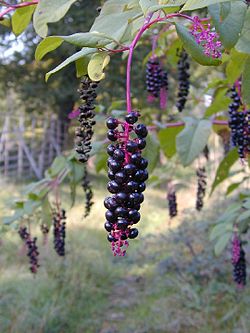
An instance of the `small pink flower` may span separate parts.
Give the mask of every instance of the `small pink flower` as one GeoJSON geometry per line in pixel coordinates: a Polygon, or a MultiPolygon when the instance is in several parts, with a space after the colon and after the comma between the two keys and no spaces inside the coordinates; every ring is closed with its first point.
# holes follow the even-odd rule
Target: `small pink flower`
{"type": "Polygon", "coordinates": [[[232,263],[235,264],[238,262],[240,258],[241,244],[240,240],[237,234],[235,233],[233,237],[232,244],[232,263]]]}
{"type": "Polygon", "coordinates": [[[198,44],[202,46],[204,50],[204,54],[209,57],[216,58],[220,58],[222,54],[220,49],[222,45],[221,41],[217,39],[219,39],[219,35],[211,30],[211,25],[207,23],[206,28],[201,22],[201,21],[197,15],[193,19],[193,24],[192,28],[191,33],[194,37],[197,43],[198,44]]]}

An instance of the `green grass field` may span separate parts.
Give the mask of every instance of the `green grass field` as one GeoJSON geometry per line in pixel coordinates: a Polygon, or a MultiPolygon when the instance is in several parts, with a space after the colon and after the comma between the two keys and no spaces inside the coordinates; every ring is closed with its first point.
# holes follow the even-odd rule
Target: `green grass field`
{"type": "MultiPolygon", "coordinates": [[[[68,211],[66,250],[67,254],[65,259],[61,259],[53,252],[51,235],[47,246],[41,245],[41,235],[39,229],[34,226],[31,231],[39,237],[41,269],[35,278],[29,273],[27,260],[22,244],[15,230],[11,230],[2,236],[0,250],[0,333],[160,333],[250,333],[249,307],[250,303],[250,291],[249,286],[243,291],[237,291],[231,279],[230,257],[226,253],[220,258],[214,258],[212,246],[207,240],[210,226],[223,206],[218,196],[211,200],[203,212],[199,214],[193,209],[195,197],[195,189],[180,191],[180,213],[178,219],[169,222],[165,190],[149,189],[146,193],[142,211],[143,218],[139,225],[140,235],[136,240],[130,242],[127,256],[123,258],[113,258],[103,227],[104,208],[102,202],[105,195],[103,181],[99,178],[94,181],[96,203],[90,216],[86,219],[82,219],[84,203],[82,191],[79,187],[77,203],[74,208],[68,211]]],[[[5,191],[1,191],[0,206],[2,216],[6,211],[6,205],[19,190],[21,186],[13,185],[5,185],[5,191]]]]}

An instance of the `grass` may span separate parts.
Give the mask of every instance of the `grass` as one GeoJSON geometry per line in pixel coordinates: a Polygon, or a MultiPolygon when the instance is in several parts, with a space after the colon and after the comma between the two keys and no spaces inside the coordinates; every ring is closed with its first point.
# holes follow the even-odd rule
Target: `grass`
{"type": "MultiPolygon", "coordinates": [[[[146,193],[146,198],[142,211],[143,219],[139,224],[140,236],[138,240],[131,241],[127,256],[123,258],[113,258],[103,228],[104,209],[102,202],[104,195],[104,181],[100,177],[94,181],[96,203],[90,217],[82,219],[84,205],[83,196],[80,188],[76,206],[68,211],[67,238],[67,254],[65,259],[61,259],[54,253],[50,237],[48,246],[42,246],[39,238],[41,269],[35,278],[29,273],[27,259],[23,252],[21,242],[13,229],[3,236],[0,254],[0,333],[162,333],[250,333],[250,319],[248,313],[250,298],[249,286],[244,291],[238,292],[231,281],[231,266],[226,254],[220,258],[213,257],[212,245],[207,241],[209,227],[223,205],[218,197],[211,201],[200,215],[193,210],[195,191],[195,187],[180,193],[180,216],[169,225],[164,189],[149,189],[146,193]],[[190,246],[196,255],[191,255],[190,246]]],[[[9,190],[1,192],[0,207],[3,214],[10,196],[16,196],[21,186],[7,184],[5,188],[9,190]]],[[[31,231],[41,238],[39,230],[34,226],[31,231]]],[[[65,187],[62,195],[65,199],[67,190],[65,187]]]]}

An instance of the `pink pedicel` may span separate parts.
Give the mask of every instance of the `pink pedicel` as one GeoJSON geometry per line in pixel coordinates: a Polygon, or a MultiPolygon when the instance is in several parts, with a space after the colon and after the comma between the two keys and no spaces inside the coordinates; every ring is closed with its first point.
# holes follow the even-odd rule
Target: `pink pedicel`
{"type": "Polygon", "coordinates": [[[193,23],[191,33],[194,37],[197,43],[203,47],[205,55],[209,57],[216,58],[221,58],[222,54],[220,49],[222,45],[221,41],[219,39],[219,35],[211,30],[211,25],[209,24],[203,25],[199,17],[195,16],[193,19],[193,23]]]}
{"type": "Polygon", "coordinates": [[[75,109],[73,110],[68,114],[68,118],[70,119],[74,119],[78,117],[80,114],[80,110],[79,109],[75,109]]]}
{"type": "Polygon", "coordinates": [[[238,262],[240,258],[241,244],[240,240],[237,234],[235,233],[233,237],[232,244],[232,263],[235,264],[238,262]]]}
{"type": "MultiPolygon", "coordinates": [[[[114,256],[124,256],[126,255],[126,251],[129,245],[129,244],[128,240],[123,240],[121,239],[122,235],[122,231],[121,231],[117,229],[117,230],[112,231],[112,236],[118,241],[114,242],[114,240],[111,244],[111,248],[114,256]]],[[[128,235],[128,232],[127,233],[128,235]]]]}
{"type": "Polygon", "coordinates": [[[160,108],[163,110],[165,110],[167,106],[168,97],[168,93],[166,89],[165,88],[161,88],[160,93],[160,108]]]}

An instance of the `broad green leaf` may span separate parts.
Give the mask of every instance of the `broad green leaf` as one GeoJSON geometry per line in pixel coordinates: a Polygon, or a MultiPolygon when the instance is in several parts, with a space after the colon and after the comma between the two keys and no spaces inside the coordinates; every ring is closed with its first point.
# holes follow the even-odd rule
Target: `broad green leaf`
{"type": "Polygon", "coordinates": [[[245,199],[243,202],[242,206],[247,209],[250,209],[250,199],[248,198],[249,199],[245,199]]]}
{"type": "Polygon", "coordinates": [[[217,241],[214,247],[215,255],[218,256],[220,255],[227,246],[229,242],[230,241],[232,236],[232,232],[227,232],[221,236],[217,241]]]}
{"type": "Polygon", "coordinates": [[[237,150],[235,147],[234,149],[230,151],[227,155],[221,162],[217,170],[215,178],[213,183],[212,188],[210,195],[211,195],[216,187],[226,179],[228,178],[230,169],[234,163],[238,160],[238,155],[237,150]]]}
{"type": "Polygon", "coordinates": [[[239,215],[236,221],[236,223],[240,223],[246,220],[249,220],[250,222],[250,211],[249,209],[245,211],[239,215]]]}
{"type": "Polygon", "coordinates": [[[238,188],[240,188],[238,187],[242,184],[242,180],[241,182],[234,183],[230,185],[227,189],[226,195],[228,195],[232,193],[232,192],[238,188]]]}
{"type": "Polygon", "coordinates": [[[243,72],[242,77],[242,95],[243,99],[246,104],[250,104],[250,56],[249,56],[246,61],[243,72]]]}
{"type": "Polygon", "coordinates": [[[230,11],[224,20],[221,20],[220,10],[221,8],[220,4],[209,6],[209,12],[212,17],[215,26],[217,31],[219,32],[220,38],[225,48],[230,49],[237,43],[238,39],[243,27],[244,19],[247,9],[247,4],[242,1],[235,1],[231,3],[230,11]]]}
{"type": "Polygon", "coordinates": [[[211,128],[212,126],[211,121],[203,119],[204,120],[199,120],[189,117],[184,118],[185,124],[185,128],[180,132],[176,138],[177,153],[178,153],[181,162],[183,166],[187,166],[191,164],[198,155],[202,152],[206,145],[211,132],[211,128]]]}
{"type": "Polygon", "coordinates": [[[205,115],[205,117],[209,117],[214,114],[227,110],[230,103],[230,99],[226,94],[228,90],[228,88],[226,88],[222,87],[224,88],[219,88],[217,89],[212,103],[207,109],[205,115]]]}
{"type": "Polygon", "coordinates": [[[193,58],[196,61],[200,64],[206,66],[217,66],[221,64],[221,60],[206,56],[203,49],[201,45],[197,44],[196,40],[187,28],[181,24],[175,23],[177,32],[179,36],[183,43],[184,47],[187,51],[193,58]]]}
{"type": "Polygon", "coordinates": [[[48,37],[41,41],[36,50],[35,56],[37,60],[41,60],[47,53],[52,51],[59,47],[64,41],[77,46],[82,47],[93,47],[100,48],[115,40],[111,38],[110,38],[104,34],[96,32],[88,32],[84,33],[77,33],[72,35],[66,36],[54,36],[48,37]]]}
{"type": "Polygon", "coordinates": [[[87,57],[81,58],[75,61],[76,70],[76,74],[77,78],[79,78],[87,74],[87,70],[88,64],[90,60],[90,58],[86,56],[87,57]]]}
{"type": "Polygon", "coordinates": [[[233,222],[232,224],[228,224],[220,223],[216,225],[212,230],[209,237],[210,241],[214,241],[217,238],[230,231],[231,233],[233,230],[233,222]]]}
{"type": "Polygon", "coordinates": [[[100,171],[104,169],[105,171],[107,168],[107,156],[106,152],[100,152],[96,155],[95,162],[95,168],[97,173],[101,172],[100,171]]]}
{"type": "Polygon", "coordinates": [[[67,167],[67,159],[63,156],[60,156],[56,157],[51,166],[47,171],[48,175],[53,178],[53,177],[57,176],[60,172],[67,167]]]}
{"type": "Polygon", "coordinates": [[[41,41],[38,45],[35,52],[35,59],[38,61],[42,59],[46,54],[54,50],[60,46],[63,42],[63,40],[61,37],[51,36],[52,37],[48,37],[41,41]]]}
{"type": "Polygon", "coordinates": [[[161,1],[153,0],[140,0],[139,2],[141,7],[144,14],[145,15],[149,14],[148,13],[157,11],[161,9],[167,9],[167,12],[169,12],[169,10],[173,11],[177,11],[179,7],[185,3],[187,1],[185,0],[159,0],[161,1]]]}
{"type": "Polygon", "coordinates": [[[176,137],[183,129],[183,127],[168,127],[170,128],[163,129],[158,132],[158,137],[160,144],[160,146],[164,153],[167,158],[169,158],[173,157],[176,153],[176,137]]]}
{"type": "Polygon", "coordinates": [[[143,156],[147,159],[149,163],[148,168],[148,172],[151,173],[152,173],[156,166],[159,158],[159,147],[160,149],[159,143],[157,139],[153,134],[149,133],[147,137],[147,143],[146,147],[143,152],[143,156]]]}
{"type": "Polygon", "coordinates": [[[47,197],[43,200],[41,208],[42,220],[45,225],[50,226],[52,222],[52,208],[48,199],[48,197],[47,197]]]}
{"type": "Polygon", "coordinates": [[[1,20],[0,21],[0,25],[4,26],[8,28],[11,28],[11,19],[9,18],[5,18],[1,20]]]}
{"type": "Polygon", "coordinates": [[[11,18],[12,28],[13,31],[16,36],[20,35],[27,27],[31,21],[32,15],[36,7],[36,5],[32,5],[25,7],[16,9],[14,13],[11,18]]]}
{"type": "Polygon", "coordinates": [[[33,214],[36,209],[41,206],[41,202],[39,201],[33,201],[29,200],[24,203],[24,209],[23,207],[25,214],[29,215],[33,214]]]}
{"type": "Polygon", "coordinates": [[[40,0],[38,4],[34,13],[33,19],[33,23],[35,30],[37,34],[44,38],[47,36],[48,30],[48,23],[51,23],[59,21],[62,17],[64,17],[67,12],[72,4],[78,0],[40,0]]]}
{"type": "Polygon", "coordinates": [[[88,48],[84,48],[78,52],[74,54],[68,58],[67,59],[52,70],[47,73],[45,77],[46,82],[47,81],[51,75],[59,71],[71,63],[83,57],[91,54],[96,52],[98,50],[96,49],[88,48]]]}
{"type": "Polygon", "coordinates": [[[234,49],[232,49],[230,55],[231,56],[226,68],[226,73],[228,82],[233,85],[233,84],[240,76],[243,70],[248,55],[243,53],[238,52],[234,49]]]}
{"type": "Polygon", "coordinates": [[[91,58],[89,62],[87,70],[88,70],[88,74],[91,80],[95,81],[99,81],[103,79],[105,76],[104,72],[103,71],[104,69],[108,64],[110,60],[110,56],[107,53],[103,52],[101,53],[95,53],[91,58]]]}
{"type": "Polygon", "coordinates": [[[182,11],[188,11],[197,9],[207,7],[211,5],[223,2],[231,1],[229,0],[187,0],[183,8],[182,7],[182,11]]]}
{"type": "Polygon", "coordinates": [[[236,218],[239,214],[239,212],[242,208],[242,206],[241,202],[233,202],[235,203],[231,204],[227,207],[222,215],[220,215],[216,222],[218,223],[222,223],[229,224],[234,223],[236,218]]]}
{"type": "Polygon", "coordinates": [[[250,8],[248,8],[247,13],[246,12],[243,28],[240,37],[235,47],[237,51],[250,54],[250,8]]]}

